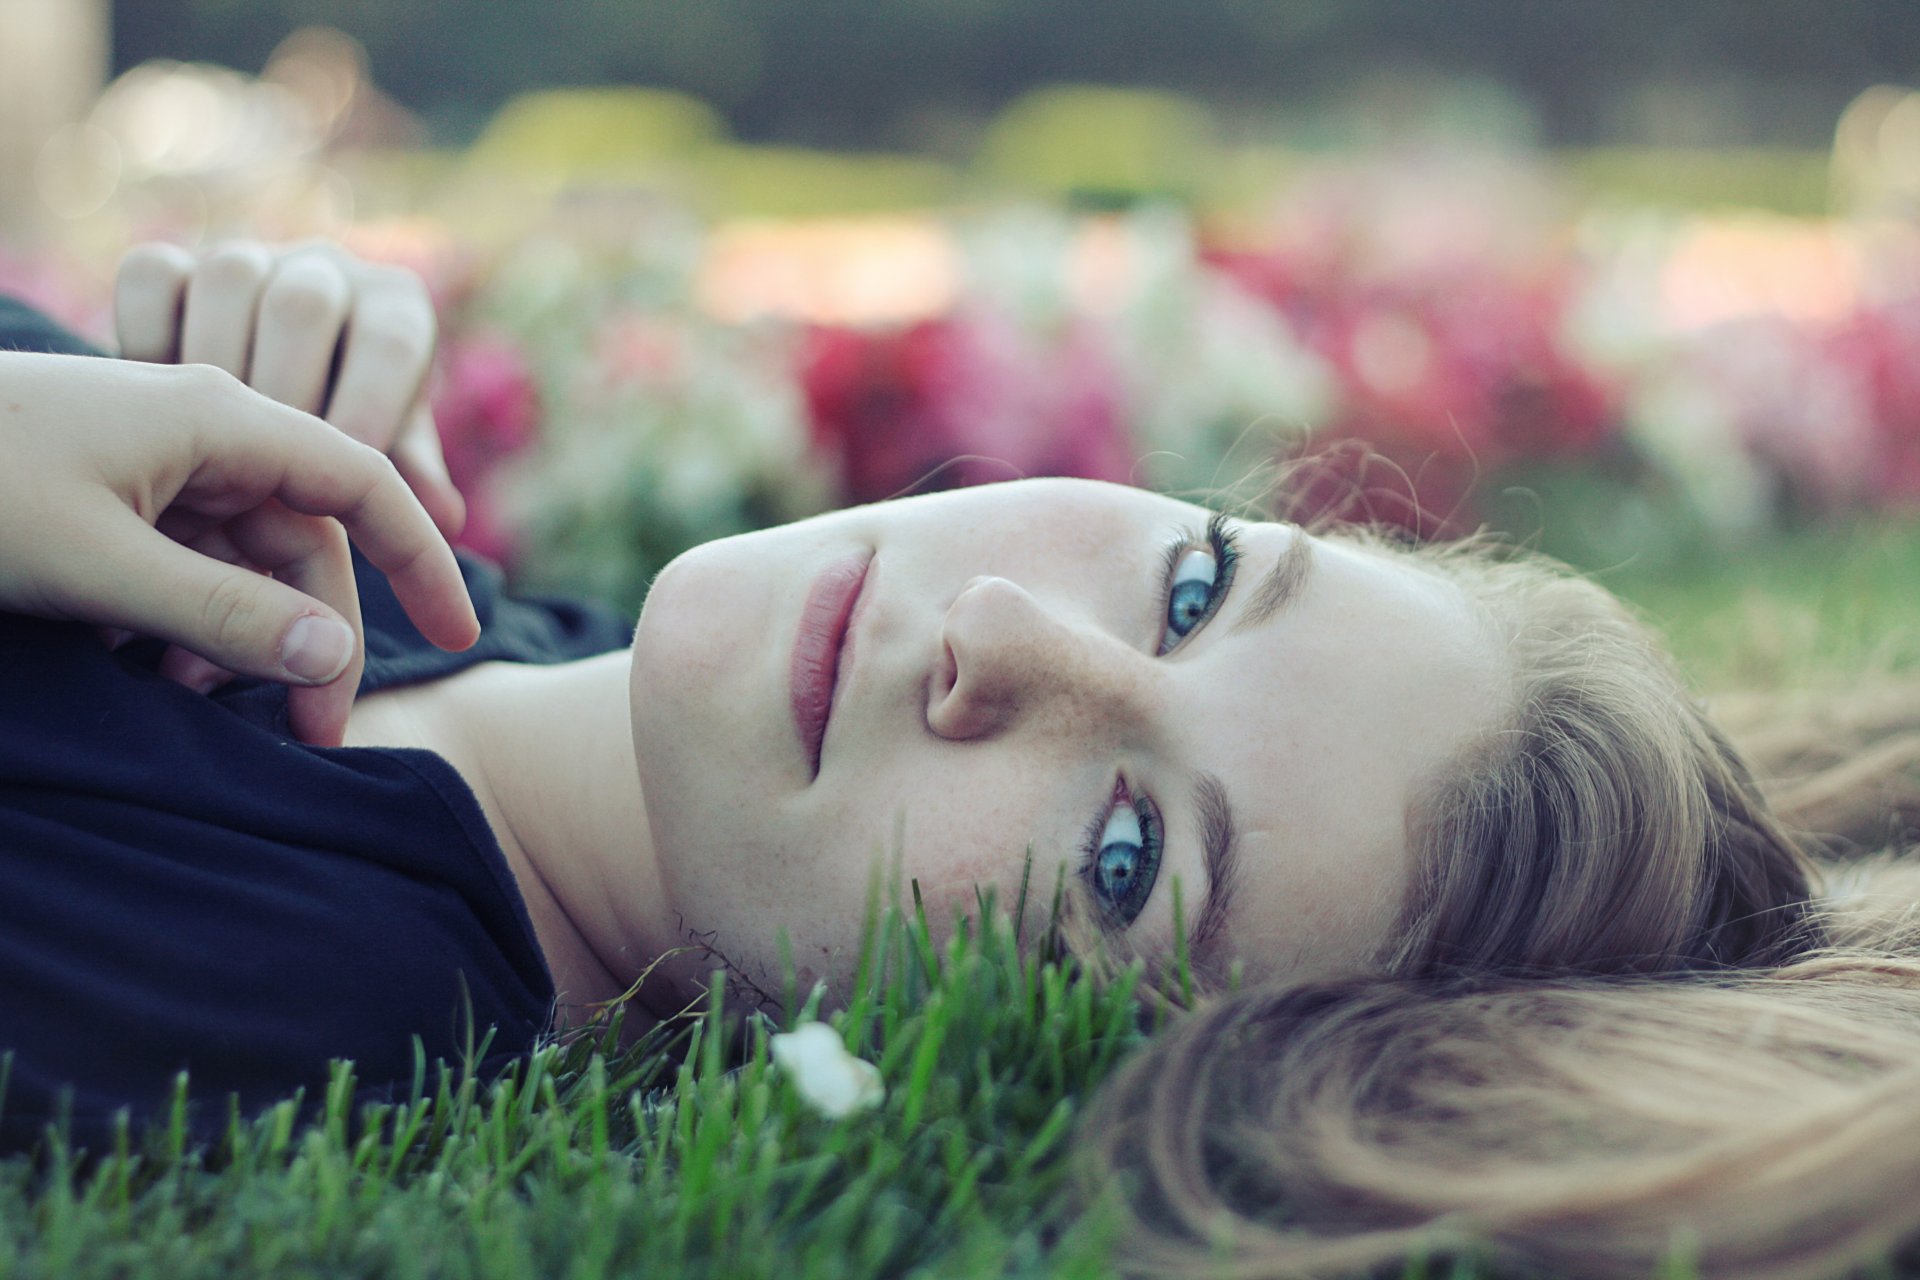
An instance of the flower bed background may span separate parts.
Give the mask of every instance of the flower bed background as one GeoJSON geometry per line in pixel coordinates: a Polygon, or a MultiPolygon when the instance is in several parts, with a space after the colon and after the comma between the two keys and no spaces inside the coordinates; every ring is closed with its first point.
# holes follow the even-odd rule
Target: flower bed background
{"type": "MultiPolygon", "coordinates": [[[[1491,523],[1586,565],[1653,564],[1823,519],[1920,510],[1920,230],[1899,187],[1839,145],[1829,165],[1846,217],[1637,203],[1582,188],[1593,161],[1430,138],[1387,151],[1294,155],[1264,171],[1210,144],[1188,105],[1161,96],[1080,90],[1017,108],[981,148],[990,198],[928,162],[777,152],[728,144],[695,103],[640,91],[544,95],[511,107],[464,156],[330,148],[324,136],[277,169],[248,154],[137,168],[114,120],[147,119],[186,83],[248,103],[264,81],[177,67],[130,75],[104,97],[86,136],[122,148],[111,194],[70,214],[62,240],[0,258],[0,283],[97,332],[112,258],[129,238],[205,239],[227,224],[283,233],[320,230],[426,275],[442,310],[443,344],[434,400],[453,472],[473,501],[466,543],[507,563],[524,586],[589,591],[635,607],[652,572],[687,544],[854,501],[1020,475],[1071,474],[1256,498],[1280,474],[1293,515],[1366,515],[1432,538],[1491,523]],[[1071,145],[1107,133],[1119,112],[1135,150],[1071,145]]],[[[1920,98],[1893,95],[1859,106],[1884,135],[1920,98]]]]}

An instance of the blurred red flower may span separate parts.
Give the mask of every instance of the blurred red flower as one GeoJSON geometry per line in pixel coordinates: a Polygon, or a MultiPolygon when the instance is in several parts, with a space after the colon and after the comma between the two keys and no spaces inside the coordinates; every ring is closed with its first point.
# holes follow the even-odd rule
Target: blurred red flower
{"type": "Polygon", "coordinates": [[[1135,462],[1124,420],[1121,380],[1099,331],[1076,320],[1050,338],[1034,336],[996,312],[972,307],[943,318],[885,332],[822,327],[811,330],[802,357],[801,377],[816,442],[837,460],[845,501],[873,501],[914,489],[948,488],[1020,476],[1065,475],[1125,481],[1135,462]]]}
{"type": "Polygon", "coordinates": [[[1364,446],[1334,449],[1318,491],[1329,501],[1335,493],[1370,497],[1364,516],[1402,525],[1420,536],[1438,536],[1474,522],[1467,504],[1479,474],[1508,463],[1580,456],[1606,443],[1619,430],[1621,393],[1569,350],[1562,336],[1576,281],[1570,264],[1531,277],[1501,272],[1492,264],[1455,264],[1423,275],[1370,281],[1323,254],[1279,249],[1207,252],[1204,261],[1280,312],[1303,344],[1326,360],[1336,375],[1335,404],[1319,440],[1363,442],[1364,446]]]}

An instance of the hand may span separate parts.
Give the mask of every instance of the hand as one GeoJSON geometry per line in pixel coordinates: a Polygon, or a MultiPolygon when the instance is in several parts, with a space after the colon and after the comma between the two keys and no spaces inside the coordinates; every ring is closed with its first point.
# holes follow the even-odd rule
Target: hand
{"type": "Polygon", "coordinates": [[[434,308],[422,280],[406,270],[362,262],[335,246],[316,242],[280,252],[255,242],[233,242],[199,256],[169,244],[146,244],[131,250],[120,264],[115,291],[115,320],[123,356],[153,363],[210,364],[235,376],[265,396],[328,421],[346,434],[387,454],[443,532],[451,539],[464,526],[465,505],[448,474],[432,414],[423,394],[438,336],[434,308]]]}
{"type": "Polygon", "coordinates": [[[277,403],[205,365],[169,367],[76,357],[0,352],[0,579],[0,609],[56,619],[84,621],[156,635],[227,669],[292,684],[288,707],[295,736],[322,746],[341,742],[364,660],[348,536],[389,576],[398,598],[425,637],[444,648],[464,649],[477,638],[479,627],[451,549],[388,458],[307,414],[277,403]]]}

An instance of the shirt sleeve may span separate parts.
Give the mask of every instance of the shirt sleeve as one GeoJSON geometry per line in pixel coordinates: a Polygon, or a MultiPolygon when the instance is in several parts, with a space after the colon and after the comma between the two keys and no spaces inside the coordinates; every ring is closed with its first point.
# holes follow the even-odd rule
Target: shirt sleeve
{"type": "Polygon", "coordinates": [[[62,327],[45,315],[15,298],[0,294],[0,350],[54,354],[103,356],[103,351],[62,327]]]}

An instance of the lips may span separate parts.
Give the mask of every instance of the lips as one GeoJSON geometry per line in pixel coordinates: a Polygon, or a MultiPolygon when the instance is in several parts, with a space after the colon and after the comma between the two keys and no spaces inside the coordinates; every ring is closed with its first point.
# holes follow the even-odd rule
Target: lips
{"type": "Polygon", "coordinates": [[[823,569],[808,592],[797,629],[790,667],[790,698],[796,730],[812,776],[818,776],[822,748],[837,686],[849,621],[859,599],[874,554],[868,548],[834,560],[823,569]]]}

